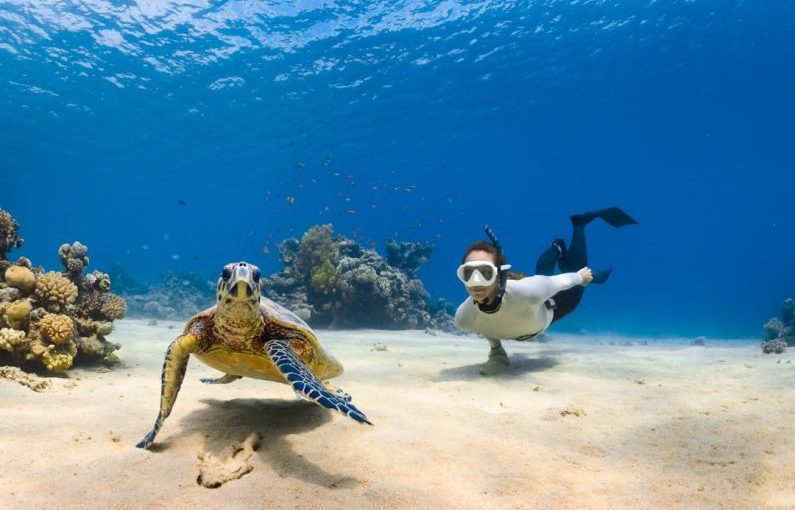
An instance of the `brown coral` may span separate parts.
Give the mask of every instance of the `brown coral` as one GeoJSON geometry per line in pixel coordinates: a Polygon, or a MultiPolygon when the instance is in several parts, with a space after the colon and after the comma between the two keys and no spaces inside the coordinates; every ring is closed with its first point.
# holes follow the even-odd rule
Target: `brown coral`
{"type": "Polygon", "coordinates": [[[80,317],[74,317],[73,320],[77,327],[80,337],[95,335],[106,336],[112,332],[113,328],[112,322],[108,321],[99,321],[88,318],[80,317]]]}
{"type": "Polygon", "coordinates": [[[29,268],[19,265],[12,265],[6,269],[4,276],[6,283],[10,286],[18,289],[27,294],[32,290],[35,284],[35,277],[33,273],[29,268]]]}
{"type": "Polygon", "coordinates": [[[51,311],[61,311],[69,304],[73,303],[77,297],[78,293],[78,288],[67,278],[60,273],[52,271],[44,274],[38,275],[36,279],[36,283],[35,294],[45,308],[51,311]]]}
{"type": "Polygon", "coordinates": [[[74,337],[74,324],[72,320],[69,316],[60,314],[47,314],[38,322],[38,326],[44,339],[49,342],[56,345],[64,344],[72,341],[74,337]]]}
{"type": "Polygon", "coordinates": [[[12,303],[5,308],[5,322],[14,329],[22,329],[25,323],[28,319],[33,308],[29,300],[20,300],[12,303]]]}
{"type": "Polygon", "coordinates": [[[111,293],[103,295],[100,312],[106,319],[111,320],[121,319],[125,316],[127,308],[126,307],[126,302],[120,297],[111,293]]]}

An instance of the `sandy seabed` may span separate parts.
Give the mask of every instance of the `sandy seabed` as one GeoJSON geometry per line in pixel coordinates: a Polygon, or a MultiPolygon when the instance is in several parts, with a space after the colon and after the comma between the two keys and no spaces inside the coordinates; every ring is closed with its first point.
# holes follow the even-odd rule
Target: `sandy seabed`
{"type": "Polygon", "coordinates": [[[795,363],[792,355],[762,355],[756,341],[708,342],[706,347],[689,346],[687,342],[614,337],[552,335],[549,343],[505,342],[513,364],[502,375],[487,378],[478,374],[489,348],[483,340],[417,331],[319,331],[320,339],[347,369],[336,381],[375,425],[370,427],[298,399],[287,385],[248,379],[226,385],[204,386],[197,378],[220,375],[193,358],[174,410],[150,452],[134,448],[155,420],[159,398],[160,372],[164,350],[182,324],[121,320],[110,340],[121,343],[122,364],[109,372],[90,368],[73,370],[66,378],[53,378],[50,389],[37,393],[13,381],[0,378],[0,509],[98,509],[318,509],[341,508],[372,509],[726,508],[730,509],[795,508],[795,363]],[[196,482],[208,462],[227,466],[240,476],[212,490],[196,482]]]}

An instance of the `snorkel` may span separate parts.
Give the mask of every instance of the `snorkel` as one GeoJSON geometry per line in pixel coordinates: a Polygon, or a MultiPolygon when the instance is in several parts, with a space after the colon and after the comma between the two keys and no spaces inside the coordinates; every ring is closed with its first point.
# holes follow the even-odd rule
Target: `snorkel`
{"type": "MultiPolygon", "coordinates": [[[[499,310],[505,292],[508,274],[507,271],[511,266],[507,264],[503,264],[497,267],[498,273],[499,287],[491,303],[485,303],[475,302],[480,310],[485,313],[494,313],[499,310]]],[[[491,244],[495,249],[499,256],[504,260],[504,254],[500,244],[491,226],[485,225],[485,232],[489,239],[491,244]]]]}

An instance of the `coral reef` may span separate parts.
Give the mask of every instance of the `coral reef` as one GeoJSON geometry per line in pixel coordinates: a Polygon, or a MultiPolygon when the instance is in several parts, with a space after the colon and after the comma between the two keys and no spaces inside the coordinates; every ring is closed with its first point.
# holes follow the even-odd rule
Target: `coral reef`
{"type": "Polygon", "coordinates": [[[81,278],[83,271],[89,264],[89,260],[87,254],[88,248],[77,240],[71,244],[63,244],[59,249],[59,256],[62,264],[72,280],[78,280],[81,278]]]}
{"type": "Polygon", "coordinates": [[[105,272],[113,283],[114,292],[123,296],[147,293],[148,287],[139,281],[130,274],[122,264],[118,263],[113,263],[105,268],[105,272]]]}
{"type": "Polygon", "coordinates": [[[263,281],[263,292],[266,297],[286,306],[313,326],[337,328],[367,327],[396,329],[401,328],[428,328],[456,331],[448,305],[442,301],[432,305],[428,293],[419,279],[414,276],[420,265],[426,261],[432,251],[432,246],[415,243],[388,243],[388,248],[397,267],[373,250],[364,248],[348,238],[334,235],[332,224],[312,226],[301,239],[289,238],[278,244],[284,269],[263,281]]]}
{"type": "Polygon", "coordinates": [[[73,341],[75,326],[73,321],[69,316],[60,314],[45,314],[39,321],[38,326],[44,340],[55,345],[65,344],[73,341]]]}
{"type": "Polygon", "coordinates": [[[763,353],[783,353],[786,349],[786,347],[795,345],[795,302],[790,297],[783,302],[781,309],[781,319],[777,318],[770,318],[763,326],[765,338],[761,343],[763,353]]]}
{"type": "Polygon", "coordinates": [[[153,285],[147,290],[137,284],[134,288],[137,292],[123,295],[128,307],[129,315],[134,316],[170,320],[184,320],[214,304],[215,281],[210,281],[203,277],[194,273],[182,273],[170,272],[163,275],[160,281],[153,285]]]}
{"type": "MultiPolygon", "coordinates": [[[[105,339],[112,330],[112,321],[124,317],[126,309],[123,299],[110,292],[110,280],[107,274],[95,272],[84,277],[83,272],[89,261],[86,246],[78,242],[60,246],[59,253],[65,272],[45,271],[41,268],[34,268],[29,260],[23,257],[12,263],[5,261],[0,280],[0,362],[34,368],[41,367],[52,373],[61,373],[71,368],[74,363],[82,360],[110,365],[117,363],[118,359],[114,352],[121,347],[105,339]]],[[[19,225],[6,213],[0,210],[0,223],[13,226],[14,237],[19,225]]]]}
{"type": "Polygon", "coordinates": [[[65,310],[67,306],[75,302],[78,295],[78,287],[74,284],[66,277],[61,273],[52,271],[47,273],[41,274],[36,278],[35,295],[39,303],[49,311],[58,312],[65,310]]]}
{"type": "Polygon", "coordinates": [[[5,307],[3,319],[4,319],[6,324],[15,329],[22,330],[26,324],[33,309],[31,302],[27,299],[13,301],[5,307]]]}
{"type": "Polygon", "coordinates": [[[785,341],[778,339],[771,340],[767,340],[762,342],[761,346],[764,354],[780,354],[785,352],[787,345],[785,341]]]}
{"type": "Polygon", "coordinates": [[[35,285],[35,276],[31,269],[21,265],[12,265],[6,269],[4,277],[5,282],[11,287],[15,288],[25,293],[29,293],[35,285]]]}
{"type": "Polygon", "coordinates": [[[17,233],[19,229],[19,225],[13,217],[9,213],[2,209],[0,209],[0,260],[6,260],[7,254],[11,249],[22,247],[24,240],[18,237],[17,233]]]}
{"type": "Polygon", "coordinates": [[[386,242],[387,261],[390,265],[399,269],[410,275],[414,275],[418,269],[428,261],[433,251],[433,246],[427,243],[405,242],[398,242],[390,240],[386,242]]]}

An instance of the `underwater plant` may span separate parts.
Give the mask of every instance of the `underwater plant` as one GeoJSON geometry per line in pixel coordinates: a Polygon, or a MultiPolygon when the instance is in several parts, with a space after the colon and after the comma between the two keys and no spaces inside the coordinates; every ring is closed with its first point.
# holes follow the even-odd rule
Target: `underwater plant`
{"type": "MultiPolygon", "coordinates": [[[[121,347],[105,339],[113,330],[113,321],[125,317],[126,303],[122,298],[110,292],[110,279],[108,275],[97,271],[84,276],[83,271],[88,264],[87,247],[79,242],[60,246],[59,253],[65,271],[49,271],[33,266],[29,259],[21,257],[12,263],[5,260],[6,251],[0,263],[0,360],[7,358],[12,363],[21,367],[42,367],[51,373],[61,373],[71,368],[76,361],[84,360],[112,365],[119,361],[114,352],[121,347]]],[[[21,240],[15,236],[19,225],[7,212],[0,210],[0,234],[4,239],[3,248],[21,247],[21,240]]]]}

